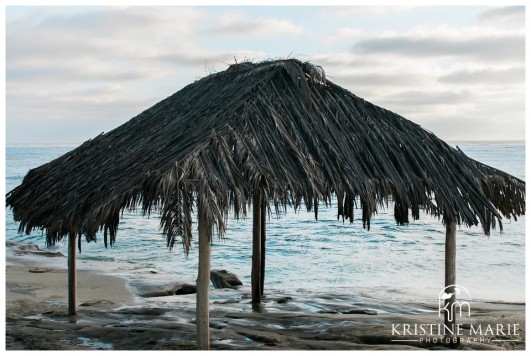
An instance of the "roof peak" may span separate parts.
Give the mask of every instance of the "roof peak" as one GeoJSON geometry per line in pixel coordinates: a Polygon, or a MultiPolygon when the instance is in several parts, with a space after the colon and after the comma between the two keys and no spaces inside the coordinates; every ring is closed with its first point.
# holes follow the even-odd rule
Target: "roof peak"
{"type": "Polygon", "coordinates": [[[326,77],[324,69],[319,65],[314,64],[309,61],[304,62],[295,58],[283,59],[267,60],[259,62],[254,62],[247,60],[242,62],[231,64],[227,70],[228,71],[244,71],[268,67],[281,65],[292,75],[300,76],[300,72],[304,73],[306,78],[312,80],[317,83],[326,84],[326,77]]]}

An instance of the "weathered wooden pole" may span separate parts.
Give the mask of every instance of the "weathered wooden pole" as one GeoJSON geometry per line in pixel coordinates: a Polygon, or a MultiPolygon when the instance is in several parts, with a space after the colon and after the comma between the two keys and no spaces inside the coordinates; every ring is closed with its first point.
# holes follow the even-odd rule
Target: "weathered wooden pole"
{"type": "Polygon", "coordinates": [[[255,187],[253,194],[253,228],[252,232],[253,238],[252,266],[251,275],[252,304],[261,304],[261,271],[262,267],[261,258],[262,260],[261,248],[262,244],[261,239],[261,234],[262,230],[261,225],[261,199],[260,192],[255,187]]]}
{"type": "Polygon", "coordinates": [[[446,221],[445,258],[445,292],[451,294],[451,297],[444,301],[445,305],[444,319],[445,331],[445,336],[450,337],[452,344],[457,344],[458,342],[454,343],[453,340],[459,340],[459,338],[454,338],[456,330],[456,310],[455,306],[456,298],[455,294],[456,274],[456,222],[454,217],[451,221],[446,221]]]}
{"type": "Polygon", "coordinates": [[[210,345],[209,320],[209,297],[211,252],[210,239],[211,232],[208,227],[205,214],[202,206],[198,203],[198,219],[199,241],[199,251],[198,274],[196,283],[197,287],[196,298],[196,318],[197,336],[198,340],[197,345],[198,350],[208,350],[210,345]]]}
{"type": "Polygon", "coordinates": [[[264,294],[265,269],[266,253],[266,199],[262,195],[261,202],[261,216],[260,220],[261,226],[261,235],[260,233],[261,241],[261,260],[260,281],[260,293],[262,297],[264,294]]]}
{"type": "Polygon", "coordinates": [[[76,232],[70,232],[68,239],[68,255],[67,259],[68,273],[68,315],[72,316],[77,314],[76,287],[77,284],[76,279],[76,232]]]}

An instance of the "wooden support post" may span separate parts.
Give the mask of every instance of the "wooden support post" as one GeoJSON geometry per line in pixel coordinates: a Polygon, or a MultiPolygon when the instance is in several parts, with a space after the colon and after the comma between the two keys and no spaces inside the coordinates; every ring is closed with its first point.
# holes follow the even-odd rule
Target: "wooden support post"
{"type": "MultiPolygon", "coordinates": [[[[454,218],[452,221],[447,221],[446,224],[445,258],[445,292],[453,295],[445,301],[444,323],[445,327],[445,336],[449,337],[452,341],[451,344],[459,344],[453,342],[456,329],[456,310],[455,306],[456,298],[455,294],[456,274],[456,223],[454,218]]],[[[458,341],[459,337],[454,339],[458,341]]]]}
{"type": "Polygon", "coordinates": [[[253,232],[252,230],[253,240],[252,265],[251,276],[252,302],[254,304],[261,304],[261,292],[260,288],[261,282],[261,270],[262,266],[261,261],[262,254],[261,253],[261,230],[262,232],[261,223],[261,198],[260,193],[256,188],[253,194],[253,232]]]}
{"type": "Polygon", "coordinates": [[[67,260],[68,272],[68,315],[72,316],[77,314],[76,287],[77,284],[76,279],[76,232],[70,232],[68,239],[68,256],[67,260]]]}
{"type": "Polygon", "coordinates": [[[209,350],[210,343],[209,322],[209,296],[211,252],[210,240],[211,232],[208,228],[205,215],[202,207],[198,205],[198,219],[199,241],[199,255],[197,284],[196,303],[196,318],[197,336],[198,340],[197,345],[198,350],[209,350]]]}
{"type": "Polygon", "coordinates": [[[264,294],[265,269],[266,253],[266,201],[262,195],[261,204],[261,217],[260,221],[261,225],[261,260],[260,283],[260,293],[262,297],[264,294]]]}

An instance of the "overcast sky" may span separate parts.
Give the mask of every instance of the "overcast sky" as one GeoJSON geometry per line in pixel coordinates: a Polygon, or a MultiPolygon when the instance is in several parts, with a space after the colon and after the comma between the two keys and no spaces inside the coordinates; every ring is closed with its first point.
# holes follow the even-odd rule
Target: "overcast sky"
{"type": "Polygon", "coordinates": [[[116,127],[190,83],[213,72],[222,71],[235,61],[293,57],[323,66],[328,78],[366,100],[391,110],[421,125],[446,140],[525,140],[525,10],[523,6],[503,7],[458,6],[454,7],[331,7],[321,6],[287,7],[211,7],[21,7],[7,6],[6,14],[6,144],[29,143],[79,143],[116,127]]]}

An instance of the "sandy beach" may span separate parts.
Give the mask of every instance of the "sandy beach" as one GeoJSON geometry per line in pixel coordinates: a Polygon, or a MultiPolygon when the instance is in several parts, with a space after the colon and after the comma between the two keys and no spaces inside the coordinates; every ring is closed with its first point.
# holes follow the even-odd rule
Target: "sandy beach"
{"type": "MultiPolygon", "coordinates": [[[[67,284],[66,269],[56,267],[67,259],[63,256],[40,250],[37,246],[9,243],[6,261],[5,325],[7,350],[152,350],[195,349],[195,294],[144,298],[139,294],[138,281],[144,280],[156,285],[157,277],[150,271],[145,271],[145,279],[140,276],[135,287],[134,282],[110,275],[78,270],[78,316],[67,317],[67,284]]],[[[262,308],[253,310],[249,295],[244,288],[240,290],[211,290],[211,348],[245,350],[393,350],[448,349],[432,327],[441,323],[435,306],[411,302],[407,305],[367,299],[362,301],[345,295],[324,293],[312,297],[271,293],[266,295],[262,308]],[[419,330],[431,330],[424,333],[419,330]]],[[[525,349],[525,304],[477,302],[472,304],[470,316],[457,321],[462,324],[461,350],[490,350],[525,349]]],[[[163,286],[168,281],[159,281],[163,286]]]]}

